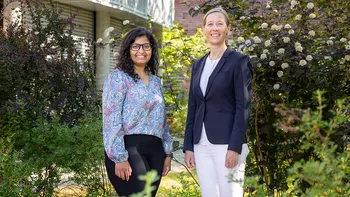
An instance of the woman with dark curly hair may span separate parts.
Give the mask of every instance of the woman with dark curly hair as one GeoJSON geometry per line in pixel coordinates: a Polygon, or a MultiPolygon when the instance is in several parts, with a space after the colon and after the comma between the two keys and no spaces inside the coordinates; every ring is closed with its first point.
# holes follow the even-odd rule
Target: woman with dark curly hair
{"type": "MultiPolygon", "coordinates": [[[[156,170],[159,175],[165,176],[171,170],[172,146],[173,142],[171,138],[166,118],[164,99],[162,92],[160,79],[156,76],[159,62],[158,55],[157,43],[155,39],[149,31],[142,27],[138,27],[131,30],[124,38],[121,44],[116,70],[109,74],[105,82],[103,90],[103,135],[105,154],[105,163],[108,176],[118,195],[125,196],[140,192],[144,189],[145,182],[138,179],[139,175],[143,175],[150,170],[156,170]]],[[[153,183],[155,189],[152,193],[152,197],[156,195],[160,182],[160,178],[157,182],[153,183]]]]}

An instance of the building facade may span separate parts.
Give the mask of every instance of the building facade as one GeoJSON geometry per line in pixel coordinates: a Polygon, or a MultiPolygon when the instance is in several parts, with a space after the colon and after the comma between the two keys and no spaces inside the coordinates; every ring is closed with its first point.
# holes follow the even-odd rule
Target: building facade
{"type": "MultiPolygon", "coordinates": [[[[123,31],[123,21],[128,20],[133,26],[147,26],[149,17],[153,20],[152,30],[156,37],[161,38],[162,32],[162,28],[172,26],[174,21],[174,0],[56,0],[54,1],[56,8],[62,10],[61,17],[69,17],[72,12],[79,14],[73,19],[77,27],[73,32],[74,36],[82,38],[90,36],[95,40],[102,38],[103,42],[108,42],[111,38],[110,32],[108,31],[109,27],[113,27],[117,31],[123,31]]],[[[114,69],[116,62],[115,54],[111,48],[107,45],[106,47],[102,48],[97,47],[95,51],[97,89],[101,90],[104,82],[109,73],[114,69]]],[[[4,15],[12,20],[16,20],[21,13],[19,2],[12,2],[12,0],[0,0],[0,5],[1,7],[5,6],[4,15]]],[[[1,21],[2,27],[0,28],[6,29],[8,21],[4,20],[1,21]]]]}
{"type": "Polygon", "coordinates": [[[175,0],[175,22],[176,22],[180,23],[187,33],[188,35],[192,35],[196,33],[198,28],[202,28],[202,21],[204,14],[202,13],[198,14],[197,16],[193,17],[189,15],[189,10],[199,4],[202,3],[202,0],[175,0]]]}

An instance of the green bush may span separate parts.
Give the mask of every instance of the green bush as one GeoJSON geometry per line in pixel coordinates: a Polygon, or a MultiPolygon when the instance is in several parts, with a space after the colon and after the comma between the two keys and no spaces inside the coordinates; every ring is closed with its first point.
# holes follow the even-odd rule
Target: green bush
{"type": "MultiPolygon", "coordinates": [[[[349,104],[344,105],[344,100],[338,100],[336,111],[331,111],[332,118],[328,119],[324,119],[325,100],[322,96],[322,92],[317,92],[316,99],[318,104],[318,108],[312,112],[309,108],[305,110],[296,108],[289,109],[282,105],[278,106],[275,110],[283,116],[277,124],[287,133],[297,133],[301,134],[299,151],[309,151],[311,157],[297,161],[289,167],[286,175],[286,179],[289,189],[277,192],[278,196],[299,196],[303,197],[316,196],[350,196],[350,185],[348,184],[350,175],[350,151],[345,151],[341,152],[337,151],[338,145],[331,140],[331,136],[341,127],[346,125],[348,118],[345,111],[349,108],[349,104]]],[[[259,183],[259,179],[253,178],[248,178],[247,184],[251,189],[251,196],[261,197],[267,195],[269,191],[264,184],[259,183]]]]}
{"type": "Polygon", "coordinates": [[[32,192],[31,192],[34,188],[27,179],[27,177],[30,177],[32,171],[31,170],[33,166],[31,162],[23,161],[20,160],[20,153],[13,150],[13,143],[10,136],[6,138],[1,138],[0,143],[0,195],[4,197],[15,196],[31,196],[32,192]]]}
{"type": "Polygon", "coordinates": [[[187,107],[188,91],[191,69],[190,65],[199,57],[205,53],[208,50],[206,46],[205,40],[201,31],[192,36],[188,36],[180,24],[176,23],[173,28],[164,28],[162,38],[162,48],[160,48],[160,57],[162,60],[161,68],[164,88],[163,89],[167,107],[169,111],[168,116],[172,134],[173,133],[183,133],[185,128],[186,120],[187,107]]]}
{"type": "Polygon", "coordinates": [[[1,94],[0,99],[1,151],[0,196],[54,196],[58,187],[63,187],[67,184],[77,184],[83,187],[88,196],[98,196],[110,193],[110,187],[106,180],[103,166],[102,119],[100,112],[100,97],[97,93],[95,79],[93,58],[93,43],[91,39],[76,39],[72,34],[75,27],[74,18],[77,13],[73,13],[69,18],[61,18],[60,13],[51,1],[42,2],[33,0],[19,1],[23,12],[32,19],[30,23],[25,20],[14,21],[10,23],[5,32],[0,31],[0,79],[3,83],[0,87],[1,94]],[[86,51],[77,50],[77,46],[88,45],[86,51]],[[74,175],[64,180],[63,175],[74,175]]]}

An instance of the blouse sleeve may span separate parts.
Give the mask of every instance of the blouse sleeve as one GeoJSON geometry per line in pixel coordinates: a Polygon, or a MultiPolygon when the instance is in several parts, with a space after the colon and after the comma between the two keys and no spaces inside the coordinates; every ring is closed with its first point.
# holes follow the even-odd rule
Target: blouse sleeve
{"type": "Polygon", "coordinates": [[[164,118],[163,127],[164,125],[164,130],[162,138],[162,141],[165,153],[166,152],[172,152],[173,150],[173,141],[170,134],[170,130],[169,126],[167,122],[166,115],[165,101],[162,88],[162,85],[159,79],[158,80],[158,84],[160,88],[160,93],[162,97],[163,101],[164,118]]]}
{"type": "Polygon", "coordinates": [[[123,105],[126,94],[126,87],[121,71],[115,71],[110,74],[107,78],[104,84],[103,91],[102,99],[103,115],[103,134],[104,148],[107,155],[112,161],[116,163],[121,162],[127,161],[128,157],[128,153],[125,148],[124,141],[124,132],[122,128],[122,113],[123,105]]]}
{"type": "Polygon", "coordinates": [[[164,151],[167,152],[172,152],[173,150],[173,141],[170,134],[170,130],[165,116],[164,121],[164,125],[165,129],[163,135],[162,144],[163,142],[164,151]]]}

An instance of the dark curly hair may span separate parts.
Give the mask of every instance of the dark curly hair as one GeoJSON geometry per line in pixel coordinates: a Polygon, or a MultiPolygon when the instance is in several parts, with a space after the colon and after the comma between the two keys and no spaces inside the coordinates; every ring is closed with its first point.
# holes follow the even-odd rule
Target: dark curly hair
{"type": "Polygon", "coordinates": [[[130,76],[136,81],[139,77],[135,72],[134,69],[134,64],[130,56],[130,46],[134,43],[136,38],[143,36],[147,37],[151,45],[152,49],[152,54],[150,59],[146,66],[146,71],[147,71],[154,75],[157,75],[158,71],[159,62],[158,55],[158,47],[157,42],[153,35],[146,29],[142,27],[136,27],[131,30],[126,34],[121,43],[121,45],[117,59],[116,69],[119,69],[126,73],[130,76]]]}

